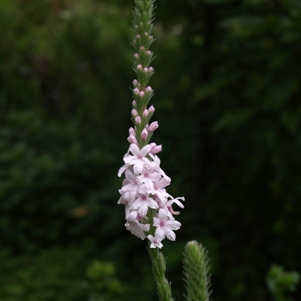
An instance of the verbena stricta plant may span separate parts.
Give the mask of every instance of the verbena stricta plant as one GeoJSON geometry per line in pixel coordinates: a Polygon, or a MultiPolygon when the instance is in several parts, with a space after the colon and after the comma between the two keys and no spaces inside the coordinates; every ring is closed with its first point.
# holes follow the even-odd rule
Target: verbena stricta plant
{"type": "MultiPolygon", "coordinates": [[[[134,126],[129,129],[128,141],[130,145],[128,150],[123,159],[124,165],[118,170],[118,176],[125,175],[120,191],[120,197],[117,203],[125,205],[125,228],[142,240],[147,239],[148,243],[148,250],[152,263],[154,277],[157,285],[159,300],[164,301],[173,300],[170,285],[165,276],[165,260],[160,250],[163,246],[162,242],[166,238],[172,241],[176,239],[175,231],[181,227],[181,223],[174,218],[180,213],[174,210],[173,205],[183,208],[184,197],[173,198],[165,189],[170,184],[171,180],[160,167],[160,160],[157,154],[162,150],[162,146],[150,141],[154,132],[158,127],[158,121],[150,122],[155,110],[153,105],[148,105],[154,93],[152,87],[148,84],[151,77],[154,73],[154,69],[150,65],[154,57],[153,53],[150,48],[154,41],[153,33],[154,29],[153,23],[154,17],[154,0],[135,0],[135,8],[133,14],[133,39],[132,44],[135,50],[133,57],[133,68],[137,77],[133,81],[133,96],[131,116],[134,126]]],[[[208,289],[209,281],[206,254],[201,245],[195,242],[191,242],[186,245],[184,255],[184,278],[187,290],[186,299],[190,301],[209,301],[208,289]]]]}

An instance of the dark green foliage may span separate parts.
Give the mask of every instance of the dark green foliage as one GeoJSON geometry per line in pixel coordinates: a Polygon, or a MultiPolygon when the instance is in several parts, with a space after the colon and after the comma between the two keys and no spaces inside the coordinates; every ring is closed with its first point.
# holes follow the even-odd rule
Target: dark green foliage
{"type": "MultiPolygon", "coordinates": [[[[170,194],[186,196],[185,209],[179,218],[183,225],[177,236],[177,243],[167,242],[164,247],[167,263],[167,277],[171,282],[176,301],[181,298],[183,291],[181,280],[181,250],[187,240],[197,239],[208,249],[212,268],[213,301],[267,301],[270,297],[263,280],[273,261],[289,270],[300,271],[301,203],[301,149],[300,64],[301,16],[300,1],[228,0],[157,1],[154,50],[156,58],[153,63],[157,74],[151,79],[155,94],[152,102],[156,109],[153,119],[161,125],[151,140],[163,144],[162,167],[172,179],[170,194]]],[[[131,1],[62,1],[20,1],[1,0],[0,5],[0,213],[0,245],[3,250],[9,249],[9,266],[1,265],[1,279],[12,279],[11,284],[19,283],[16,291],[29,293],[22,300],[42,300],[40,288],[51,284],[50,300],[87,299],[87,294],[75,296],[52,279],[70,276],[65,287],[76,285],[93,258],[114,262],[117,276],[129,283],[128,300],[154,300],[156,296],[145,245],[123,229],[123,210],[116,205],[120,180],[116,175],[127,147],[126,136],[130,123],[131,92],[129,88],[135,75],[131,68],[131,13],[135,4],[131,1]],[[79,248],[83,263],[80,269],[66,262],[64,271],[52,273],[51,267],[67,260],[63,251],[51,261],[48,249],[57,248],[71,254],[75,247],[79,248]],[[35,284],[18,276],[19,270],[34,274],[29,266],[19,264],[22,255],[36,263],[35,270],[50,270],[35,284]],[[42,258],[46,269],[33,260],[34,256],[42,258]]],[[[9,293],[1,284],[0,299],[4,301],[18,300],[13,289],[9,293]]],[[[300,300],[299,286],[291,299],[300,300]]]]}
{"type": "Polygon", "coordinates": [[[274,297],[276,301],[289,301],[293,299],[287,297],[287,292],[293,292],[296,290],[296,286],[298,283],[300,279],[300,275],[299,273],[294,271],[290,272],[284,271],[284,269],[283,268],[276,265],[272,265],[266,277],[266,283],[269,290],[274,297]]]}
{"type": "Polygon", "coordinates": [[[59,300],[57,301],[70,300],[85,300],[85,293],[81,285],[82,280],[84,276],[83,272],[87,263],[83,258],[83,253],[80,249],[70,248],[66,249],[58,248],[53,248],[46,251],[39,253],[34,256],[27,255],[12,257],[7,250],[2,249],[0,255],[1,260],[0,275],[0,299],[8,301],[19,301],[24,300],[39,301],[41,300],[46,301],[59,300]]]}
{"type": "Polygon", "coordinates": [[[88,267],[86,273],[87,281],[83,282],[83,286],[87,289],[90,295],[89,300],[98,301],[103,301],[115,299],[121,300],[121,293],[125,293],[125,286],[120,283],[116,277],[116,273],[114,265],[111,263],[101,262],[95,259],[88,267]]]}
{"type": "MultiPolygon", "coordinates": [[[[2,201],[0,205],[2,214],[0,220],[5,230],[0,232],[1,241],[6,245],[13,245],[15,250],[24,251],[36,251],[41,245],[45,247],[59,242],[65,244],[83,241],[92,237],[104,230],[96,229],[93,233],[89,233],[88,228],[93,226],[108,211],[103,207],[112,192],[111,188],[115,183],[108,185],[108,177],[110,167],[114,158],[113,154],[104,153],[101,149],[105,142],[101,143],[101,132],[87,131],[74,121],[64,125],[53,121],[44,121],[38,113],[28,112],[7,115],[6,123],[0,129],[1,140],[0,145],[0,163],[2,168],[1,172],[0,191],[2,201]],[[35,227],[31,227],[34,220],[35,227]],[[81,189],[84,185],[85,189],[81,189]]],[[[108,221],[108,228],[112,221],[108,221]]]]}

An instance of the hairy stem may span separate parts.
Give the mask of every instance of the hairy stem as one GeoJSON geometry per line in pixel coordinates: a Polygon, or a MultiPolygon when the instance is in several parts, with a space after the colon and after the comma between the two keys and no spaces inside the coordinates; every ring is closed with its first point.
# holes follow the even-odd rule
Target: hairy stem
{"type": "Polygon", "coordinates": [[[160,301],[172,301],[174,300],[172,296],[170,284],[169,283],[165,276],[166,266],[165,258],[158,248],[152,248],[148,247],[148,250],[149,254],[152,264],[153,275],[157,286],[158,295],[160,301]]]}

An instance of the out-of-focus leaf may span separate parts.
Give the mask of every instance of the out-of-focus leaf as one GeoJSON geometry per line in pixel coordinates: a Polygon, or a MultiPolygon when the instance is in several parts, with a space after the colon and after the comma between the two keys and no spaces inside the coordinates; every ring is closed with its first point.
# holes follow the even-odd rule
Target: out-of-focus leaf
{"type": "Polygon", "coordinates": [[[300,123],[301,117],[301,110],[296,110],[298,111],[287,111],[281,112],[280,118],[281,122],[287,129],[290,133],[295,134],[296,134],[296,132],[300,123]]]}
{"type": "Polygon", "coordinates": [[[285,102],[289,101],[290,96],[298,89],[299,85],[296,78],[290,78],[288,79],[284,79],[280,82],[269,86],[264,94],[261,99],[261,108],[265,110],[267,109],[270,110],[275,110],[280,108],[285,102]]]}
{"type": "Polygon", "coordinates": [[[220,5],[224,5],[230,3],[235,2],[235,0],[200,0],[200,1],[205,3],[215,5],[213,4],[220,5]]]}
{"type": "Polygon", "coordinates": [[[233,111],[229,111],[225,112],[223,116],[213,125],[212,129],[215,133],[221,130],[226,129],[232,130],[242,126],[249,121],[252,117],[254,113],[255,112],[251,109],[247,108],[243,109],[233,111]]]}
{"type": "Polygon", "coordinates": [[[223,21],[219,23],[222,28],[226,28],[231,30],[231,34],[235,37],[245,38],[249,38],[253,36],[257,36],[265,32],[270,31],[274,22],[274,20],[266,17],[250,15],[246,15],[244,16],[239,16],[234,18],[223,20],[223,21]]]}

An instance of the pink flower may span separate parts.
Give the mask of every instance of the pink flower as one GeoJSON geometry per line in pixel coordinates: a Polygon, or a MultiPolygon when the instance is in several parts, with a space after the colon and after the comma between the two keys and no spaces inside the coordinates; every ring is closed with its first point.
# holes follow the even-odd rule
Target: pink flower
{"type": "Polygon", "coordinates": [[[154,186],[154,183],[160,180],[161,176],[154,168],[148,168],[144,167],[139,176],[137,176],[137,182],[141,184],[142,183],[144,183],[146,190],[152,191],[154,186]]]}
{"type": "MultiPolygon", "coordinates": [[[[123,158],[124,164],[118,171],[119,178],[124,172],[125,178],[122,183],[122,187],[119,191],[120,197],[117,204],[125,204],[126,229],[139,238],[143,239],[147,236],[150,242],[150,248],[163,248],[162,240],[166,238],[173,241],[177,238],[174,231],[179,229],[181,224],[172,216],[178,214],[172,207],[175,204],[182,208],[184,207],[180,200],[185,201],[183,197],[174,198],[166,192],[165,187],[169,185],[171,180],[160,167],[160,159],[155,154],[162,150],[162,145],[157,146],[154,142],[146,145],[140,149],[138,144],[136,128],[130,128],[128,140],[131,144],[128,151],[123,158]],[[151,227],[156,227],[154,236],[149,233],[151,227]],[[152,221],[148,215],[149,208],[152,208],[152,221]]],[[[141,141],[146,140],[151,131],[156,129],[158,125],[157,122],[153,122],[150,126],[146,126],[141,132],[141,141]]],[[[136,116],[135,122],[142,122],[140,116],[136,116]]],[[[131,112],[136,115],[136,109],[131,112]]],[[[153,111],[151,106],[149,112],[153,111]]]]}
{"type": "MultiPolygon", "coordinates": [[[[118,173],[118,177],[120,177],[125,170],[130,166],[130,164],[126,164],[124,165],[119,169],[118,173]]],[[[129,154],[124,155],[126,156],[129,154]]]]}
{"type": "Polygon", "coordinates": [[[139,190],[140,186],[141,185],[137,183],[137,179],[135,174],[133,174],[128,168],[125,172],[126,179],[123,182],[123,186],[120,190],[120,193],[123,193],[128,192],[130,196],[130,200],[132,203],[135,199],[136,195],[139,190]]]}
{"type": "Polygon", "coordinates": [[[119,192],[121,195],[121,197],[119,199],[117,203],[120,204],[122,204],[127,205],[130,199],[130,195],[129,192],[125,192],[125,193],[121,191],[121,190],[120,188],[119,192]]]}
{"type": "Polygon", "coordinates": [[[139,222],[140,217],[139,216],[137,213],[138,212],[132,212],[128,218],[127,222],[125,224],[126,229],[128,230],[134,235],[140,238],[140,239],[144,240],[146,236],[144,232],[148,232],[150,228],[150,225],[148,224],[143,224],[139,222]]]}
{"type": "Polygon", "coordinates": [[[160,209],[158,213],[158,218],[154,217],[153,220],[154,220],[153,225],[157,228],[155,232],[155,236],[161,239],[161,240],[165,238],[165,236],[170,240],[174,241],[176,237],[175,233],[172,231],[180,229],[181,223],[175,220],[170,220],[168,213],[165,209],[160,209]]]}
{"type": "Polygon", "coordinates": [[[162,245],[161,240],[160,238],[153,237],[152,235],[148,235],[147,237],[151,242],[150,248],[157,248],[155,247],[161,248],[163,247],[163,243],[162,245]]]}
{"type": "Polygon", "coordinates": [[[149,154],[152,159],[151,163],[151,167],[155,169],[164,177],[168,180],[171,181],[171,180],[160,167],[160,164],[161,162],[158,156],[154,155],[150,153],[151,154],[149,154]]]}
{"type": "Polygon", "coordinates": [[[179,200],[180,198],[183,202],[185,199],[184,197],[178,197],[167,201],[163,206],[170,212],[171,216],[174,215],[178,215],[181,213],[178,211],[174,211],[172,206],[175,202],[180,208],[184,208],[184,206],[179,200]]]}
{"type": "Polygon", "coordinates": [[[128,154],[124,156],[124,162],[129,165],[133,165],[134,173],[137,174],[141,173],[142,169],[146,166],[149,166],[151,162],[150,161],[146,156],[148,155],[152,147],[153,146],[147,145],[145,146],[140,150],[138,146],[132,143],[129,149],[129,150],[132,154],[133,155],[128,155],[128,154]]]}
{"type": "Polygon", "coordinates": [[[147,194],[138,194],[138,196],[131,206],[134,210],[137,210],[141,217],[145,217],[148,211],[148,208],[158,209],[158,203],[152,198],[147,194]]]}
{"type": "Polygon", "coordinates": [[[172,196],[165,191],[167,190],[163,188],[169,185],[170,185],[170,180],[164,177],[162,177],[159,181],[153,182],[153,187],[149,187],[151,188],[146,191],[149,193],[155,195],[159,198],[159,200],[163,202],[167,200],[167,198],[171,197],[172,196]]]}
{"type": "Polygon", "coordinates": [[[180,208],[184,208],[184,205],[178,200],[182,199],[180,200],[185,201],[185,198],[183,197],[178,197],[173,199],[172,199],[166,202],[166,206],[169,207],[171,207],[173,203],[176,203],[180,208]]]}

